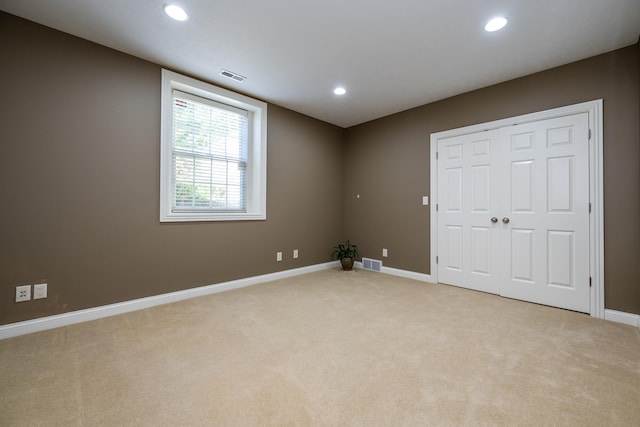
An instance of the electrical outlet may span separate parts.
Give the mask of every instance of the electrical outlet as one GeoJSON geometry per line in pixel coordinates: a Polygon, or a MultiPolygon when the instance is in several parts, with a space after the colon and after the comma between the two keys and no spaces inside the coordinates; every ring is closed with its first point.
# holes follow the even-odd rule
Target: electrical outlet
{"type": "Polygon", "coordinates": [[[33,299],[42,299],[47,298],[47,283],[42,283],[40,284],[35,284],[33,288],[33,299]]]}
{"type": "Polygon", "coordinates": [[[293,252],[293,258],[296,259],[298,258],[299,254],[298,249],[294,249],[293,252]]]}
{"type": "Polygon", "coordinates": [[[17,286],[16,289],[16,302],[30,301],[31,297],[31,285],[24,285],[22,286],[17,286]]]}
{"type": "Polygon", "coordinates": [[[276,256],[276,260],[279,262],[283,260],[282,252],[277,252],[276,256]]]}
{"type": "Polygon", "coordinates": [[[383,248],[382,251],[382,255],[383,257],[387,257],[388,256],[388,252],[387,248],[383,248]]]}

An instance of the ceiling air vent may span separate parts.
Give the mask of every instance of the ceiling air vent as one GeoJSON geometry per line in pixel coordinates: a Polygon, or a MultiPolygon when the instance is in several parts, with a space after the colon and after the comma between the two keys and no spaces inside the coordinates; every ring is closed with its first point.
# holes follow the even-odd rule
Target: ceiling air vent
{"type": "Polygon", "coordinates": [[[227,77],[234,80],[238,82],[243,82],[246,78],[246,77],[230,71],[222,69],[220,72],[220,75],[227,77]]]}

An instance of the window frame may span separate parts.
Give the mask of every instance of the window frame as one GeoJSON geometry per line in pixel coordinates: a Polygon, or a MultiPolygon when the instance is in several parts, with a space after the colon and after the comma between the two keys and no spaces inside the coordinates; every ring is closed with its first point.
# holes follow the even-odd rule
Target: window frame
{"type": "Polygon", "coordinates": [[[173,72],[162,69],[161,118],[160,201],[160,222],[223,221],[254,220],[266,220],[267,136],[267,103],[173,72]],[[173,144],[173,90],[182,92],[247,111],[249,120],[246,183],[246,210],[242,212],[234,211],[209,211],[181,209],[174,211],[174,196],[172,192],[172,182],[173,164],[172,160],[173,144]]]}

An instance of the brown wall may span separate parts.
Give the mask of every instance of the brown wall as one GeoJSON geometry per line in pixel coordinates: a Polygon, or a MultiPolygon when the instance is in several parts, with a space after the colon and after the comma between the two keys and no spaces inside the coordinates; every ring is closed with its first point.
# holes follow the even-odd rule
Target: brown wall
{"type": "Polygon", "coordinates": [[[340,190],[342,181],[344,130],[271,104],[268,108],[268,174],[267,221],[159,224],[159,162],[161,67],[0,12],[0,130],[0,325],[18,321],[330,261],[331,247],[342,238],[342,194],[340,190]],[[42,281],[49,283],[48,299],[15,304],[15,285],[42,281]],[[284,251],[284,262],[276,262],[276,251],[284,251]],[[300,259],[292,260],[292,249],[300,250],[300,259]]]}
{"type": "Polygon", "coordinates": [[[0,130],[0,325],[13,322],[329,261],[331,247],[342,238],[350,238],[362,248],[362,255],[380,259],[383,246],[390,250],[384,265],[429,274],[429,208],[421,205],[421,196],[429,194],[429,133],[596,99],[604,98],[605,248],[605,307],[640,314],[640,45],[631,47],[424,106],[345,130],[269,104],[267,221],[207,223],[159,224],[160,66],[153,64],[0,12],[0,130]],[[14,304],[15,285],[48,281],[49,299],[14,304]],[[285,251],[285,262],[275,262],[275,251],[285,251]],[[300,249],[300,259],[291,260],[291,250],[300,249]]]}
{"type": "Polygon", "coordinates": [[[345,233],[362,248],[361,255],[383,260],[386,266],[430,274],[429,206],[421,206],[421,196],[429,194],[429,137],[431,133],[602,98],[604,104],[605,308],[640,314],[640,195],[639,67],[638,46],[634,45],[609,53],[423,106],[348,129],[345,163],[347,188],[345,194],[345,233]],[[388,248],[390,257],[382,259],[381,254],[382,247],[388,248]]]}

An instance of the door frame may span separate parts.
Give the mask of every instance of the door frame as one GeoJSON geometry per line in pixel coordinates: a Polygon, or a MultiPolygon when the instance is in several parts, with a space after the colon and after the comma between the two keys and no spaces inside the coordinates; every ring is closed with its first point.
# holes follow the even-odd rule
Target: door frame
{"type": "Polygon", "coordinates": [[[430,243],[430,273],[431,281],[438,283],[437,257],[438,253],[438,173],[437,150],[439,140],[452,137],[519,124],[532,122],[581,113],[588,112],[588,121],[590,133],[589,148],[589,196],[591,207],[589,218],[589,275],[591,279],[590,298],[590,310],[589,314],[593,317],[604,319],[605,312],[604,305],[604,222],[603,185],[603,99],[581,103],[537,112],[449,130],[430,134],[430,243]]]}

